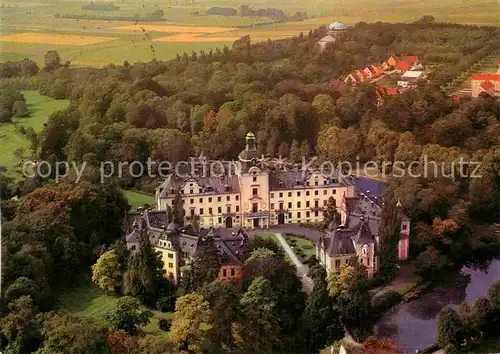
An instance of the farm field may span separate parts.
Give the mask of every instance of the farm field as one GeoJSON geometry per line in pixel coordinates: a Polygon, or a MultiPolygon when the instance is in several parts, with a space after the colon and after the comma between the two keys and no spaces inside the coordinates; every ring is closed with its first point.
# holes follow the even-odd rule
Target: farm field
{"type": "Polygon", "coordinates": [[[20,148],[24,148],[27,153],[30,147],[30,143],[26,137],[19,133],[16,127],[24,126],[26,128],[31,127],[37,132],[41,131],[50,114],[59,110],[65,109],[70,102],[66,100],[56,100],[49,97],[40,95],[37,91],[22,91],[26,99],[31,116],[23,118],[14,118],[12,123],[4,123],[0,124],[0,166],[7,168],[8,176],[16,176],[13,170],[14,166],[19,162],[14,155],[15,151],[20,148]]]}
{"type": "MultiPolygon", "coordinates": [[[[118,297],[108,296],[100,289],[93,284],[89,275],[85,275],[79,280],[79,284],[63,294],[59,297],[58,308],[61,310],[66,311],[74,315],[84,317],[88,317],[100,322],[104,322],[104,315],[115,308],[118,301],[118,297]]],[[[152,334],[165,335],[169,334],[160,330],[158,326],[158,320],[163,317],[170,317],[171,313],[163,313],[159,311],[153,311],[153,317],[150,323],[146,326],[142,328],[145,332],[152,334]]]]}
{"type": "Polygon", "coordinates": [[[71,0],[54,0],[31,2],[27,1],[2,2],[2,27],[0,31],[0,62],[28,57],[42,64],[44,54],[51,49],[59,51],[63,61],[68,59],[73,65],[101,67],[110,63],[119,64],[126,60],[132,63],[139,61],[149,61],[153,59],[167,60],[185,52],[189,54],[193,51],[208,50],[229,45],[237,38],[249,34],[254,42],[293,36],[335,21],[341,21],[351,25],[361,21],[412,22],[424,15],[433,15],[439,21],[477,24],[498,25],[498,12],[500,5],[496,0],[449,0],[445,6],[439,0],[382,0],[378,1],[366,0],[312,0],[301,2],[278,0],[267,2],[259,0],[199,0],[193,3],[183,0],[173,0],[166,2],[155,0],[145,3],[134,0],[125,0],[113,3],[120,8],[109,11],[82,10],[82,2],[71,0]],[[207,10],[212,6],[229,7],[239,10],[242,4],[255,8],[275,7],[283,10],[288,15],[293,15],[297,12],[307,12],[310,18],[306,20],[277,23],[266,17],[251,17],[208,15],[207,10]],[[162,10],[164,14],[163,20],[154,22],[124,21],[118,19],[137,16],[143,19],[156,10],[162,10]],[[63,18],[64,15],[106,17],[98,20],[63,18]]]}

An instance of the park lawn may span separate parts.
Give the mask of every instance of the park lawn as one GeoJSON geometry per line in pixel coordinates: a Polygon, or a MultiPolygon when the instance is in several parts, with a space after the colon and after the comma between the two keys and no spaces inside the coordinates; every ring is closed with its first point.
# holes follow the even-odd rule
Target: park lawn
{"type": "Polygon", "coordinates": [[[127,199],[132,208],[132,210],[137,210],[138,207],[143,207],[146,203],[150,206],[154,206],[155,204],[155,200],[154,196],[145,194],[131,190],[122,190],[123,193],[127,199]]]}
{"type": "Polygon", "coordinates": [[[307,260],[312,256],[316,255],[315,245],[312,241],[306,238],[286,234],[285,237],[286,240],[292,248],[300,260],[303,262],[307,260]],[[297,249],[301,249],[301,254],[297,254],[297,249]],[[295,241],[295,246],[292,245],[291,241],[295,241]]]}
{"type": "Polygon", "coordinates": [[[32,127],[36,132],[40,132],[43,128],[43,124],[47,121],[50,114],[56,111],[65,109],[69,105],[69,100],[58,100],[45,96],[40,95],[38,91],[21,91],[25,97],[28,107],[32,114],[30,117],[20,118],[14,118],[12,123],[0,123],[0,166],[7,168],[7,175],[13,177],[21,177],[14,170],[14,166],[20,162],[14,155],[15,151],[20,148],[24,148],[25,152],[25,158],[28,153],[30,148],[30,143],[28,139],[18,132],[17,128],[24,126],[25,128],[32,127]]]}
{"type": "MultiPolygon", "coordinates": [[[[59,310],[66,311],[76,316],[83,317],[88,317],[93,319],[102,324],[105,324],[104,315],[115,308],[119,298],[117,297],[106,295],[104,291],[91,282],[90,275],[85,275],[80,278],[76,286],[66,291],[60,296],[57,307],[59,310]]],[[[142,328],[146,333],[154,334],[167,335],[167,333],[160,330],[158,326],[159,319],[163,317],[171,317],[172,313],[163,313],[154,309],[152,321],[146,326],[142,328]]]]}

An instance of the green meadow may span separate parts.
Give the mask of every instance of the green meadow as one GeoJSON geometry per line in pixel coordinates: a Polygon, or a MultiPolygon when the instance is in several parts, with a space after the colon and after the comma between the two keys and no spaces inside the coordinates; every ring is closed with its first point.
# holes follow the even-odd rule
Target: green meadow
{"type": "Polygon", "coordinates": [[[122,190],[123,193],[127,199],[132,208],[132,210],[137,210],[138,207],[142,207],[146,204],[153,206],[155,205],[155,200],[154,196],[130,190],[122,190]]]}
{"type": "MultiPolygon", "coordinates": [[[[60,297],[57,306],[59,310],[66,311],[76,316],[87,317],[91,318],[102,324],[105,324],[104,315],[115,308],[119,298],[107,295],[100,289],[92,283],[89,274],[81,278],[78,285],[63,293],[60,297]]],[[[158,326],[158,321],[163,317],[170,317],[171,313],[164,313],[154,310],[151,322],[146,326],[141,329],[151,334],[168,335],[167,333],[160,330],[158,326]]]]}
{"type": "Polygon", "coordinates": [[[32,127],[38,134],[43,128],[43,124],[47,121],[50,114],[57,111],[65,109],[69,105],[69,100],[58,100],[45,96],[40,95],[37,91],[22,91],[32,116],[21,118],[14,118],[12,123],[0,123],[0,166],[7,168],[7,175],[12,176],[17,176],[13,170],[15,165],[19,163],[19,159],[14,156],[14,152],[20,148],[25,150],[25,157],[29,154],[30,146],[29,140],[19,132],[19,127],[24,126],[25,128],[32,127]]]}

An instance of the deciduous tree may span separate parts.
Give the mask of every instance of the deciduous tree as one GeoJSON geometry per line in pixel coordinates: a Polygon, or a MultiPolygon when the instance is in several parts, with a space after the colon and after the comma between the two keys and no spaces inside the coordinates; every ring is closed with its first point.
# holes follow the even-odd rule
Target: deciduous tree
{"type": "Polygon", "coordinates": [[[195,293],[191,293],[178,298],[176,304],[176,310],[174,314],[170,335],[171,339],[182,349],[197,352],[201,352],[209,343],[210,334],[212,327],[213,318],[209,303],[204,299],[202,295],[195,293]]]}

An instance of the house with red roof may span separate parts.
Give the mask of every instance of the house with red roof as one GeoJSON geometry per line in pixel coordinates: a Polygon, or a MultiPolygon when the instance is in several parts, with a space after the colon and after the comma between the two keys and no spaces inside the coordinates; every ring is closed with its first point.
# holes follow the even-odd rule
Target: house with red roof
{"type": "Polygon", "coordinates": [[[471,80],[472,92],[472,97],[477,97],[481,94],[487,94],[493,97],[500,97],[500,73],[494,74],[482,73],[472,74],[471,80]]]}
{"type": "Polygon", "coordinates": [[[386,70],[390,70],[388,69],[394,68],[400,71],[406,71],[410,70],[419,63],[419,60],[417,56],[404,56],[400,58],[394,55],[391,55],[384,63],[383,65],[385,69],[386,70]]]}

